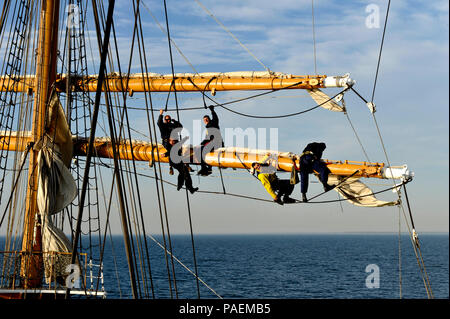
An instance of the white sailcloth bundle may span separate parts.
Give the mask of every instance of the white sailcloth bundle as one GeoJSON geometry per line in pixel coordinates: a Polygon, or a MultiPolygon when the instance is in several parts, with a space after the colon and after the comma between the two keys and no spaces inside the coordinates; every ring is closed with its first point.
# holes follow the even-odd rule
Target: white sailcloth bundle
{"type": "Polygon", "coordinates": [[[377,199],[370,188],[360,181],[358,177],[352,177],[345,179],[345,177],[333,175],[329,175],[328,180],[328,184],[333,185],[339,185],[335,189],[337,192],[351,203],[357,206],[372,207],[394,206],[398,204],[398,201],[390,202],[384,201],[377,199]]]}
{"type": "Polygon", "coordinates": [[[307,90],[313,100],[319,105],[323,108],[336,112],[344,112],[345,108],[341,106],[334,102],[329,96],[324,93],[319,89],[313,89],[311,90],[307,90]]]}
{"type": "Polygon", "coordinates": [[[36,146],[40,149],[38,155],[38,172],[39,180],[38,185],[37,202],[42,224],[42,247],[46,279],[47,283],[56,280],[63,284],[66,274],[66,267],[70,264],[71,258],[70,254],[72,250],[71,243],[62,230],[56,227],[52,221],[52,216],[61,211],[71,203],[77,195],[77,189],[76,184],[68,168],[72,154],[72,137],[63,111],[56,94],[54,94],[51,101],[47,119],[48,125],[43,140],[36,146]]]}

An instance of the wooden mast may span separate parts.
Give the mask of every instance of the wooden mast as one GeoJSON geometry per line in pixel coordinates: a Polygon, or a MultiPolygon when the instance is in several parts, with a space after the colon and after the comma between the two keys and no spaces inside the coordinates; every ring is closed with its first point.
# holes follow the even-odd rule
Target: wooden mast
{"type": "MultiPolygon", "coordinates": [[[[36,61],[35,94],[34,102],[31,143],[36,144],[42,137],[44,133],[45,117],[49,97],[51,93],[52,85],[56,79],[57,47],[59,12],[60,0],[41,0],[41,7],[38,45],[36,61]]],[[[22,251],[26,254],[33,251],[40,253],[42,250],[40,231],[40,226],[38,222],[37,195],[38,176],[37,169],[37,160],[38,152],[33,149],[30,152],[30,159],[26,200],[26,211],[24,221],[24,229],[22,243],[22,251]]],[[[31,260],[23,257],[22,261],[21,274],[24,279],[24,287],[27,288],[37,287],[41,285],[42,277],[42,256],[39,258],[32,257],[31,260]]]]}

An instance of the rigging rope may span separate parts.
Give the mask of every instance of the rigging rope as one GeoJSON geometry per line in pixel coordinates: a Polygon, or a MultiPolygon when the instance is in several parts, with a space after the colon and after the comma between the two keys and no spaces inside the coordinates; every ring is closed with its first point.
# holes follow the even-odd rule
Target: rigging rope
{"type": "MultiPolygon", "coordinates": [[[[172,252],[172,244],[168,219],[167,206],[165,196],[164,184],[163,184],[162,180],[159,186],[157,181],[159,180],[155,179],[160,217],[160,221],[163,238],[164,246],[167,247],[166,238],[166,231],[164,227],[164,223],[163,218],[165,217],[165,221],[167,230],[167,239],[169,247],[169,250],[165,249],[165,256],[168,279],[170,295],[173,298],[171,273],[169,268],[169,264],[167,251],[172,252]],[[161,208],[161,200],[163,205],[161,208]],[[163,208],[164,210],[164,217],[163,216],[163,208]],[[161,187],[161,193],[159,192],[161,187]]],[[[156,144],[158,140],[156,132],[157,132],[155,121],[151,92],[145,92],[145,101],[146,105],[147,121],[150,134],[150,139],[153,146],[153,133],[156,144]]],[[[145,80],[149,83],[147,58],[145,54],[139,54],[141,69],[142,73],[147,75],[145,79],[143,77],[143,84],[145,87],[145,80]]],[[[139,34],[138,41],[140,52],[146,52],[141,19],[140,14],[138,15],[139,23],[139,34]]],[[[173,287],[178,297],[178,293],[175,272],[173,256],[171,253],[170,258],[172,266],[173,282],[173,287]]],[[[154,165],[154,172],[155,176],[158,176],[156,169],[156,166],[158,166],[159,176],[162,176],[161,166],[159,160],[159,152],[157,152],[158,160],[158,164],[159,165],[154,165]]]]}
{"type": "MultiPolygon", "coordinates": [[[[273,201],[268,199],[249,196],[245,195],[237,194],[226,192],[227,193],[212,191],[205,191],[199,190],[195,193],[217,194],[220,195],[227,195],[237,197],[262,201],[273,203],[273,201]]],[[[405,180],[400,184],[380,190],[371,194],[356,196],[353,198],[358,199],[379,194],[384,193],[388,191],[397,189],[397,188],[410,182],[412,180],[405,180]]],[[[309,201],[306,203],[296,199],[296,203],[307,204],[311,203],[312,204],[330,203],[347,201],[344,197],[343,199],[332,200],[320,201],[309,201]]],[[[161,182],[177,188],[177,185],[156,176],[152,176],[140,173],[137,175],[161,181],[161,182]]],[[[100,165],[110,168],[112,167],[107,164],[102,162],[100,165]]],[[[324,194],[326,192],[323,192],[313,197],[315,198],[324,194]]],[[[253,178],[257,179],[257,177],[250,173],[249,173],[253,178]]],[[[243,163],[245,169],[250,172],[245,166],[243,163]]],[[[338,185],[342,184],[341,181],[338,185]]],[[[355,174],[356,172],[352,173],[355,174]]]]}
{"type": "MultiPolygon", "coordinates": [[[[191,242],[193,254],[193,259],[194,263],[195,273],[197,288],[197,295],[200,300],[200,290],[199,283],[198,270],[196,258],[196,253],[194,240],[193,231],[191,212],[190,206],[189,195],[187,188],[186,187],[185,194],[186,194],[187,208],[189,222],[191,242]]],[[[175,79],[174,66],[172,53],[171,46],[169,26],[167,8],[166,4],[166,0],[164,0],[164,8],[166,23],[166,31],[168,39],[169,50],[170,54],[170,58],[172,73],[172,79],[173,77],[172,83],[174,83],[175,79]]],[[[177,120],[180,121],[178,104],[176,92],[174,89],[176,108],[177,116],[177,120]]],[[[206,103],[205,106],[206,109],[206,103]]],[[[166,108],[167,110],[167,105],[166,108]]],[[[175,85],[174,88],[175,89],[175,85]]]]}
{"type": "MultiPolygon", "coordinates": [[[[176,257],[174,256],[172,257],[184,268],[190,273],[200,282],[218,297],[221,299],[223,299],[221,296],[197,275],[197,271],[194,272],[176,257]]],[[[149,235],[147,236],[154,241],[161,249],[165,250],[166,248],[159,243],[153,236],[149,235]]],[[[166,252],[171,255],[172,255],[172,253],[168,251],[166,252]]]]}
{"type": "MultiPolygon", "coordinates": [[[[198,74],[198,73],[195,68],[192,64],[182,52],[181,50],[172,38],[170,38],[171,43],[173,44],[179,53],[190,67],[193,69],[194,73],[198,74]]],[[[142,3],[142,4],[149,13],[155,22],[164,34],[166,32],[148,7],[145,3],[145,2],[141,0],[140,3],[142,3]]]]}
{"type": "Polygon", "coordinates": [[[315,26],[314,9],[314,0],[311,0],[312,16],[312,24],[313,42],[314,60],[314,71],[316,75],[318,74],[317,71],[317,66],[316,49],[316,43],[315,30],[315,26]]]}
{"type": "Polygon", "coordinates": [[[288,89],[302,83],[302,81],[293,84],[283,88],[275,89],[247,97],[227,102],[223,103],[219,103],[207,95],[205,94],[204,90],[200,89],[192,80],[193,79],[188,78],[189,81],[197,88],[201,91],[202,95],[207,98],[218,106],[223,108],[228,111],[245,117],[261,119],[270,119],[290,117],[306,113],[318,108],[323,105],[329,102],[339,95],[345,92],[352,87],[347,87],[325,101],[312,107],[305,110],[288,114],[271,116],[263,116],[253,115],[247,114],[230,109],[224,106],[226,105],[235,103],[240,102],[261,96],[273,93],[282,90],[288,89]]]}
{"type": "MultiPolygon", "coordinates": [[[[414,224],[408,198],[407,197],[406,188],[404,182],[403,187],[405,191],[405,194],[407,201],[413,233],[410,232],[411,241],[412,241],[418,264],[419,268],[421,271],[423,280],[428,297],[429,298],[434,298],[428,276],[422,256],[417,234],[415,230],[414,224]]],[[[374,82],[372,93],[371,102],[373,104],[378,77],[381,62],[381,58],[383,49],[389,14],[391,1],[388,0],[388,3],[386,13],[385,20],[378,58],[377,65],[374,82]]],[[[390,169],[391,169],[390,163],[380,130],[375,114],[375,109],[371,112],[374,121],[383,151],[390,169]]],[[[367,103],[368,102],[357,93],[357,95],[361,98],[367,103]]],[[[400,201],[400,194],[398,190],[397,193],[400,201]]],[[[392,179],[394,184],[395,185],[394,179],[392,179]]]]}
{"type": "Polygon", "coordinates": [[[272,71],[261,62],[245,45],[229,30],[202,4],[199,0],[195,0],[200,7],[210,16],[230,35],[234,40],[238,42],[238,44],[248,52],[267,72],[272,73],[272,71]]]}

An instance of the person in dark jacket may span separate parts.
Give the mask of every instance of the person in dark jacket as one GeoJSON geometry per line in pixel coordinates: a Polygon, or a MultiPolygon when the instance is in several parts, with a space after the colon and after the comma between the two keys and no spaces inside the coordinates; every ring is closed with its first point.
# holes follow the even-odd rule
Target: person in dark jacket
{"type": "MultiPolygon", "coordinates": [[[[163,114],[164,112],[161,108],[157,124],[160,130],[161,137],[162,141],[162,144],[167,151],[166,155],[168,158],[171,146],[169,142],[172,132],[176,136],[171,137],[177,140],[179,132],[183,126],[179,121],[172,119],[170,115],[166,114],[163,120],[163,114]],[[176,128],[178,131],[173,132],[176,128]]],[[[173,169],[171,164],[170,167],[170,175],[173,175],[173,169]]]]}
{"type": "Polygon", "coordinates": [[[303,151],[300,157],[300,169],[301,185],[302,201],[307,202],[306,194],[308,189],[309,179],[309,174],[315,172],[319,174],[319,178],[324,187],[324,191],[330,191],[333,187],[328,184],[328,176],[330,172],[328,168],[325,163],[321,160],[322,154],[326,147],[325,143],[318,143],[314,142],[308,144],[303,151]]]}
{"type": "Polygon", "coordinates": [[[201,143],[201,169],[198,173],[198,175],[207,176],[211,174],[212,172],[211,166],[207,164],[204,160],[204,156],[208,153],[213,151],[216,149],[224,146],[223,139],[220,132],[219,121],[217,114],[214,110],[214,106],[210,105],[209,108],[211,112],[212,118],[206,114],[203,118],[203,122],[205,123],[206,131],[205,139],[201,143]]]}
{"type": "MultiPolygon", "coordinates": [[[[164,112],[161,108],[157,124],[160,130],[161,137],[163,146],[168,150],[171,147],[169,143],[169,140],[173,131],[173,130],[178,128],[181,130],[182,126],[183,127],[181,123],[176,120],[172,119],[170,115],[166,114],[163,120],[163,114],[164,112]]],[[[179,137],[177,136],[172,136],[172,138],[176,139],[179,137]]]]}
{"type": "Polygon", "coordinates": [[[192,184],[192,180],[190,175],[189,170],[188,164],[184,163],[182,159],[182,150],[180,146],[178,151],[171,149],[179,142],[171,137],[169,140],[168,153],[166,153],[170,155],[163,155],[169,157],[169,164],[178,171],[178,175],[177,188],[178,191],[185,185],[187,189],[191,192],[191,194],[195,193],[198,189],[198,187],[194,188],[192,184]]]}

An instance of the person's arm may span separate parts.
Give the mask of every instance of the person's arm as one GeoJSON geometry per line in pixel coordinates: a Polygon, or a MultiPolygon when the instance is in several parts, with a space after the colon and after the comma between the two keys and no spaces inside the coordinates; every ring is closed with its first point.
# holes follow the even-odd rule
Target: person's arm
{"type": "Polygon", "coordinates": [[[173,124],[174,122],[174,126],[175,128],[182,127],[184,126],[178,121],[174,119],[172,119],[173,124]]]}
{"type": "Polygon", "coordinates": [[[161,108],[160,113],[160,114],[158,118],[157,124],[159,128],[161,128],[163,123],[163,111],[161,108]]]}
{"type": "Polygon", "coordinates": [[[211,110],[212,117],[211,121],[214,127],[218,127],[219,125],[219,119],[216,112],[214,110],[214,106],[210,105],[212,106],[209,106],[210,112],[211,110]]]}

